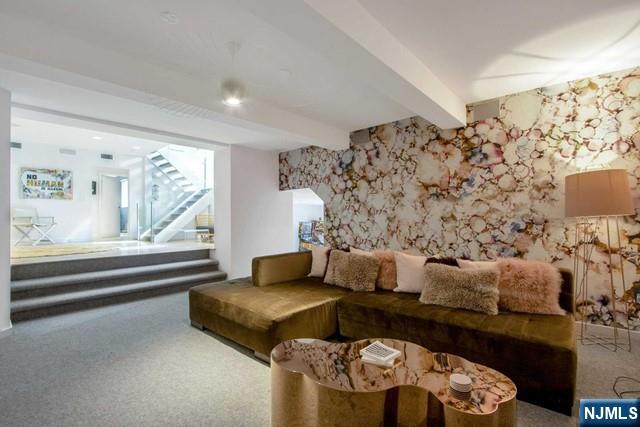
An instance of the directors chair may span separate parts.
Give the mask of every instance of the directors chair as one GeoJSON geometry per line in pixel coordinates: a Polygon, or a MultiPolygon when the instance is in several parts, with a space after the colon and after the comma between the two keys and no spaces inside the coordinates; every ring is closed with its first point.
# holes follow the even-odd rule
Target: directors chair
{"type": "Polygon", "coordinates": [[[56,225],[55,218],[50,216],[39,216],[36,208],[13,208],[12,226],[22,234],[21,238],[16,242],[16,246],[26,239],[33,247],[45,242],[53,244],[56,242],[49,235],[56,225]],[[35,231],[35,237],[31,236],[35,231]]]}

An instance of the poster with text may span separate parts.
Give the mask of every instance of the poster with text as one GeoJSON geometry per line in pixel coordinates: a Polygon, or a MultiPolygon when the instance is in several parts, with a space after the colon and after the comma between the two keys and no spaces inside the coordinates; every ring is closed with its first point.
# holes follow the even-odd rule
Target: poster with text
{"type": "Polygon", "coordinates": [[[72,171],[55,169],[31,168],[22,167],[20,175],[21,197],[25,199],[44,199],[67,200],[73,199],[72,178],[72,171]]]}

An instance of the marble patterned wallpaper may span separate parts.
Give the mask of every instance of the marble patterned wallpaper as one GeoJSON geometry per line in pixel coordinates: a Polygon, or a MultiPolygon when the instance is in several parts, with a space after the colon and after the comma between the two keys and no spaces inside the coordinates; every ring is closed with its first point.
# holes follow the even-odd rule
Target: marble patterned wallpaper
{"type": "MultiPolygon", "coordinates": [[[[486,259],[512,256],[549,261],[560,267],[572,268],[575,221],[564,217],[564,176],[580,169],[597,165],[626,168],[637,203],[640,208],[640,68],[501,97],[499,117],[475,122],[458,129],[442,130],[418,117],[369,128],[369,141],[352,144],[349,150],[338,151],[309,147],[280,154],[280,189],[311,188],[325,201],[326,241],[334,247],[388,248],[425,254],[486,259]]],[[[592,322],[610,325],[614,316],[610,301],[604,296],[609,286],[609,265],[606,245],[597,244],[590,267],[589,317],[592,322]]],[[[640,263],[637,246],[640,242],[640,216],[622,218],[620,225],[622,247],[615,250],[614,264],[622,257],[629,290],[624,298],[630,299],[640,287],[640,263]]],[[[631,304],[632,328],[640,329],[639,305],[631,304]]],[[[619,298],[623,298],[621,286],[617,283],[619,298]]],[[[606,234],[599,238],[606,243],[606,234]]]]}

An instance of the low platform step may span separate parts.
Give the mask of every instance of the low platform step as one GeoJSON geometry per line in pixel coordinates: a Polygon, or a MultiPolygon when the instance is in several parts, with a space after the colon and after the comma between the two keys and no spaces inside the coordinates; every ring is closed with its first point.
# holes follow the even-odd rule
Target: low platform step
{"type": "Polygon", "coordinates": [[[133,277],[150,274],[164,273],[172,271],[209,267],[213,270],[216,270],[218,266],[218,261],[210,259],[202,259],[156,265],[150,265],[117,269],[98,271],[82,273],[30,279],[13,281],[11,283],[11,292],[23,292],[38,289],[65,286],[87,282],[92,282],[118,279],[124,277],[133,277]]]}
{"type": "Polygon", "coordinates": [[[12,320],[16,321],[56,314],[104,305],[135,300],[151,296],[185,290],[197,284],[226,280],[226,273],[219,271],[211,272],[194,274],[171,278],[148,281],[119,286],[108,287],[49,296],[18,300],[11,303],[12,320]]]}
{"type": "Polygon", "coordinates": [[[170,263],[197,260],[210,259],[212,249],[206,248],[191,249],[152,253],[145,253],[92,258],[84,258],[55,261],[44,261],[32,263],[16,264],[11,266],[11,280],[15,281],[62,275],[78,274],[82,273],[153,265],[158,266],[170,263]]]}

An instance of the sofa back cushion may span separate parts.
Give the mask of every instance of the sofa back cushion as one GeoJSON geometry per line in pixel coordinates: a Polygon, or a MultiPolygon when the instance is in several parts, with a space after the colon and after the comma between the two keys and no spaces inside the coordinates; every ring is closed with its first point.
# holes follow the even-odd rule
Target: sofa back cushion
{"type": "Polygon", "coordinates": [[[499,285],[500,295],[500,309],[510,311],[543,314],[564,315],[565,311],[560,307],[560,298],[562,283],[562,277],[559,271],[549,263],[538,261],[525,260],[514,258],[501,258],[496,261],[500,275],[499,285]]]}
{"type": "Polygon", "coordinates": [[[441,264],[429,263],[424,268],[425,285],[420,296],[421,303],[439,305],[454,308],[459,308],[481,312],[487,314],[498,315],[498,302],[500,298],[498,287],[498,273],[496,269],[462,269],[441,264]]]}
{"type": "Polygon", "coordinates": [[[374,291],[380,263],[380,261],[375,257],[367,255],[361,255],[338,250],[332,250],[329,256],[329,261],[324,281],[325,283],[350,289],[354,291],[367,292],[374,291]]]}
{"type": "Polygon", "coordinates": [[[252,281],[254,286],[265,286],[277,283],[286,282],[303,278],[307,276],[311,269],[312,256],[311,252],[297,252],[266,256],[253,258],[252,263],[252,281]]]}
{"type": "Polygon", "coordinates": [[[447,265],[453,267],[459,267],[459,265],[456,258],[450,257],[441,257],[437,256],[439,257],[428,257],[426,261],[427,264],[431,263],[442,264],[447,265]]]}
{"type": "Polygon", "coordinates": [[[561,291],[559,300],[560,306],[563,309],[568,313],[574,313],[575,311],[574,287],[573,280],[573,273],[571,270],[564,268],[559,268],[560,276],[561,274],[562,280],[561,291]]]}

